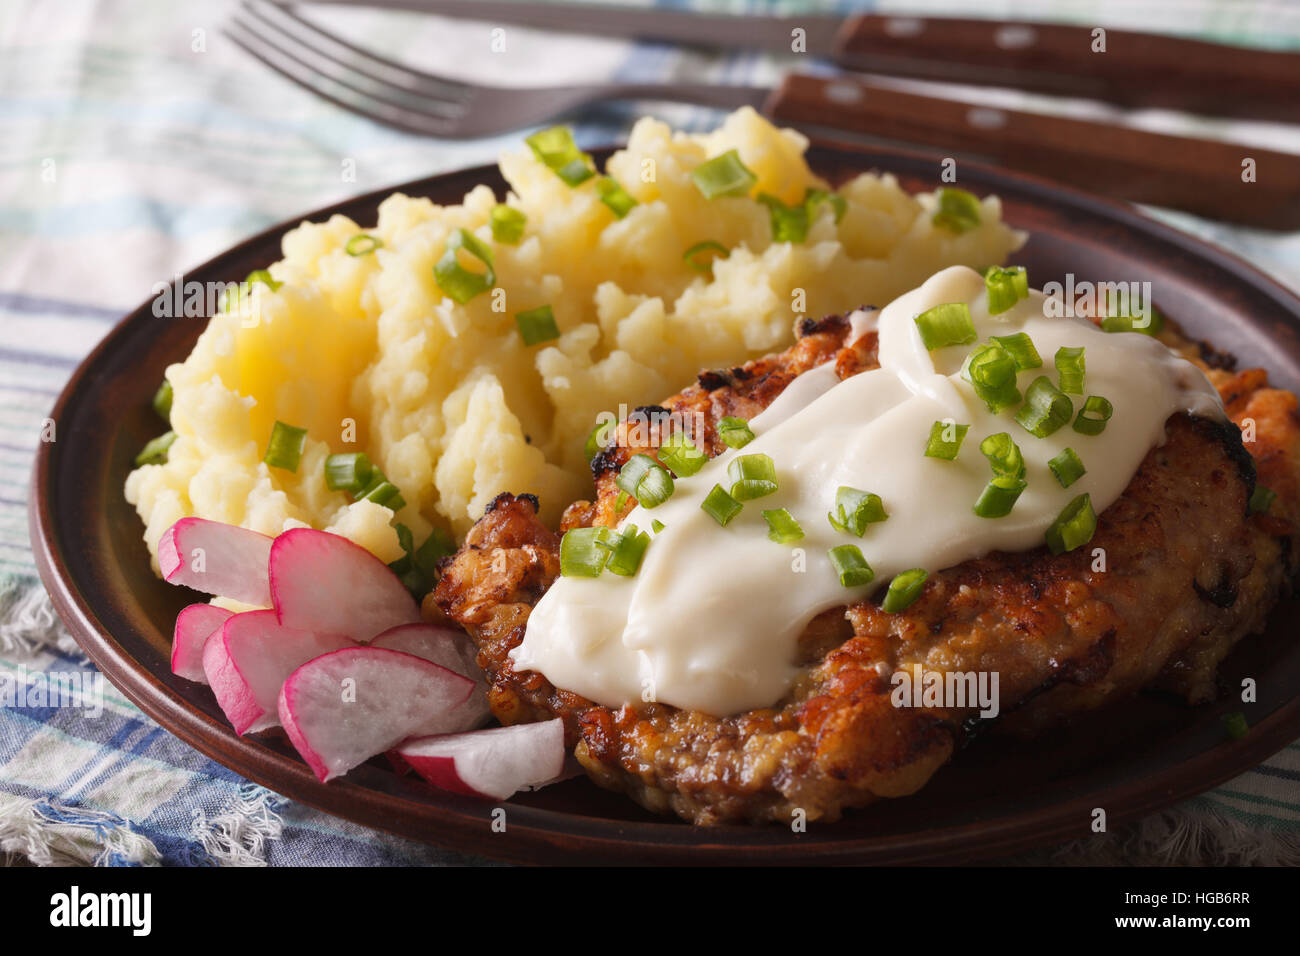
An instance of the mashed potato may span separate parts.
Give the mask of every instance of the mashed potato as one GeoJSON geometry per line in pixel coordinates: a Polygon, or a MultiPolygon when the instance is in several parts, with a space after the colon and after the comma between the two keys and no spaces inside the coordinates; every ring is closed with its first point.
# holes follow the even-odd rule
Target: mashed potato
{"type": "Polygon", "coordinates": [[[126,481],[126,495],[146,523],[145,539],[156,560],[157,539],[176,519],[193,514],[274,534],[302,524],[343,534],[389,562],[401,556],[392,510],[327,488],[322,467],[328,454],[364,450],[400,490],[406,503],[395,516],[420,540],[436,526],[463,533],[499,491],[534,492],[552,523],[566,504],[592,490],[583,445],[599,413],[650,403],[683,388],[704,368],[733,365],[790,344],[796,319],[887,302],[949,264],[981,267],[1002,262],[1022,238],[1002,222],[997,198],[983,199],[979,225],[959,235],[933,225],[934,195],[909,196],[890,175],[863,174],[838,188],[847,206],[839,223],[830,204],[820,205],[804,243],[773,242],[768,208],[750,197],[705,199],[690,175],[696,166],[733,148],[759,181],[749,196],[765,192],[796,204],[810,187],[827,187],[804,163],[805,138],[744,108],[708,135],[683,135],[652,119],[642,119],[606,169],[639,203],[621,220],[599,199],[594,179],[572,188],[522,146],[500,160],[513,192],[507,201],[527,216],[524,238],[516,245],[494,242],[488,216],[498,199],[483,185],[452,207],[395,194],[380,206],[377,226],[364,230],[384,243],[371,255],[349,256],[343,247],[363,228],[342,216],[300,226],[283,237],[283,259],[269,267],[280,287],[255,285],[252,300],[214,316],[189,358],[166,371],[174,393],[171,422],[177,436],[165,464],[140,467],[126,481]],[[460,305],[441,293],[432,270],[458,227],[469,230],[492,248],[497,287],[460,305]],[[276,420],[307,429],[310,437],[296,474],[261,461],[276,420]],[[561,336],[528,348],[515,327],[516,313],[550,304],[561,336]],[[731,250],[703,275],[682,260],[685,249],[709,239],[731,250]]]}

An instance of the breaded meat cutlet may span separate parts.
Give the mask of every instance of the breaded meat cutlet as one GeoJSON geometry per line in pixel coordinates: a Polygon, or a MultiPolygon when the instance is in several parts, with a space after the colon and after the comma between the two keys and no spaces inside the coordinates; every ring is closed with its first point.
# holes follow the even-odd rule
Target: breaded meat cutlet
{"type": "MultiPolygon", "coordinates": [[[[1044,547],[1017,553],[996,552],[931,575],[918,601],[899,613],[884,613],[875,601],[852,604],[817,615],[799,641],[803,675],[784,699],[769,707],[722,718],[657,703],[609,708],[552,685],[540,672],[515,670],[507,654],[522,641],[530,610],[559,574],[559,535],[539,522],[535,498],[499,495],[444,567],[425,611],[461,624],[477,642],[495,716],[504,724],[561,717],[576,756],[597,784],[626,793],[652,811],[672,812],[695,824],[789,822],[797,808],[809,819],[835,820],[846,809],[914,793],[952,756],[977,705],[965,709],[892,706],[891,674],[913,665],[940,672],[997,671],[1000,679],[1001,727],[1025,735],[1153,684],[1175,690],[1194,703],[1211,699],[1217,667],[1238,639],[1258,630],[1294,575],[1300,452],[1300,423],[1293,394],[1270,388],[1262,371],[1231,372],[1228,361],[1166,329],[1161,340],[1206,370],[1236,425],[1250,424],[1255,440],[1244,445],[1239,427],[1175,413],[1166,423],[1167,441],[1150,451],[1121,497],[1102,513],[1090,546],[1054,556],[1044,547]],[[1268,513],[1247,514],[1256,481],[1278,494],[1268,513]],[[1105,571],[1093,570],[1095,548],[1105,549],[1105,571]]],[[[876,332],[855,337],[846,318],[802,322],[797,342],[785,352],[728,370],[705,372],[697,384],[662,403],[669,412],[703,413],[710,456],[724,450],[713,426],[724,416],[754,417],[800,373],[832,360],[841,379],[876,367],[876,332]]],[[[560,529],[620,521],[614,480],[621,465],[635,452],[653,453],[657,434],[631,435],[622,425],[615,443],[592,462],[599,497],[570,506],[560,529]]]]}

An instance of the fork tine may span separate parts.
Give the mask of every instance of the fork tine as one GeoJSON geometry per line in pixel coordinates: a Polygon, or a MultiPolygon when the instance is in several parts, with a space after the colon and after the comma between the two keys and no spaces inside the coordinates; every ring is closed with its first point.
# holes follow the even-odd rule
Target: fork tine
{"type": "Polygon", "coordinates": [[[252,56],[277,73],[315,95],[364,118],[420,135],[439,137],[453,137],[458,135],[455,122],[449,119],[415,112],[373,98],[320,74],[297,58],[264,41],[258,32],[236,17],[227,22],[222,31],[252,56]],[[341,95],[327,86],[322,85],[323,80],[352,95],[341,95]]]}
{"type": "MultiPolygon", "coordinates": [[[[446,100],[464,102],[473,93],[469,84],[421,71],[361,48],[301,17],[293,7],[273,3],[255,5],[263,20],[268,20],[267,13],[273,9],[277,17],[292,21],[297,27],[297,38],[323,53],[319,46],[332,47],[336,52],[334,58],[349,63],[357,71],[365,73],[374,79],[405,89],[446,100]],[[337,50],[352,55],[350,59],[345,55],[339,57],[337,50]],[[317,42],[313,44],[304,37],[311,37],[317,42]]],[[[244,7],[253,7],[251,3],[245,2],[244,7]]]]}
{"type": "Polygon", "coordinates": [[[274,48],[283,56],[296,60],[301,66],[319,73],[328,79],[368,98],[436,118],[455,120],[468,110],[468,98],[448,99],[439,95],[403,88],[369,74],[348,62],[337,60],[311,42],[287,32],[284,27],[261,16],[261,9],[244,3],[240,12],[251,16],[257,23],[256,31],[264,45],[274,48]]]}

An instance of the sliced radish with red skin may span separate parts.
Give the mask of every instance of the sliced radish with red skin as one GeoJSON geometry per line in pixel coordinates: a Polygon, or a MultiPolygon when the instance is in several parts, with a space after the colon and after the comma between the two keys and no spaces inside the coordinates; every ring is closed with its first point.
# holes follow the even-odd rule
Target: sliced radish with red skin
{"type": "Polygon", "coordinates": [[[199,591],[228,598],[259,607],[271,607],[271,595],[268,579],[268,562],[273,539],[257,532],[231,525],[200,518],[182,518],[164,533],[158,544],[158,561],[164,579],[170,583],[187,586],[199,591]]]}
{"type": "Polygon", "coordinates": [[[286,679],[302,664],[325,653],[353,646],[354,642],[345,636],[296,630],[280,625],[273,610],[260,610],[233,615],[207,643],[203,657],[204,672],[221,708],[238,734],[261,731],[278,725],[278,702],[280,690],[286,679]]]}
{"type": "Polygon", "coordinates": [[[474,682],[444,667],[401,651],[370,647],[354,647],[327,653],[303,664],[283,683],[278,702],[279,719],[296,748],[322,782],[332,779],[410,737],[444,733],[451,727],[461,726],[475,688],[474,682]]]}
{"type": "Polygon", "coordinates": [[[395,754],[429,783],[444,790],[493,799],[505,799],[522,789],[538,787],[562,777],[565,771],[564,722],[558,718],[548,721],[409,740],[396,749],[395,754]]]}
{"type": "Polygon", "coordinates": [[[356,641],[365,642],[393,626],[420,622],[419,607],[394,572],[367,550],[341,536],[308,528],[296,528],[280,534],[273,542],[269,556],[270,593],[281,624],[302,630],[344,634],[356,641]]]}
{"type": "Polygon", "coordinates": [[[203,653],[206,642],[234,613],[207,603],[196,603],[186,607],[179,613],[175,625],[171,661],[171,672],[188,680],[206,684],[207,680],[203,667],[203,653]]]}
{"type": "Polygon", "coordinates": [[[491,717],[487,698],[488,686],[475,660],[476,648],[469,636],[460,630],[427,624],[409,624],[391,628],[378,636],[368,645],[405,652],[445,667],[474,681],[476,689],[465,711],[466,724],[453,728],[447,732],[467,731],[481,726],[491,717]]]}

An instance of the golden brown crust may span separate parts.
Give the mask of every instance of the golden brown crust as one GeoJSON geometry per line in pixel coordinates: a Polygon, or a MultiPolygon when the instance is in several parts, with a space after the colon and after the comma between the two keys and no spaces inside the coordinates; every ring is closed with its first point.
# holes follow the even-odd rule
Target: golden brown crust
{"type": "MultiPolygon", "coordinates": [[[[1089,547],[1054,557],[1044,548],[1015,554],[995,553],[930,576],[920,600],[900,614],[886,614],[873,602],[830,611],[816,618],[799,643],[805,674],[786,698],[769,708],[722,719],[658,704],[612,709],[552,686],[540,673],[514,671],[507,653],[521,641],[530,608],[558,572],[558,537],[541,525],[531,501],[503,494],[446,566],[432,601],[476,638],[492,688],[492,709],[505,724],[560,715],[579,759],[594,779],[657,811],[674,812],[696,823],[783,821],[799,809],[810,819],[836,819],[843,809],[914,792],[951,756],[976,708],[895,707],[890,699],[892,675],[914,664],[934,672],[997,672],[1004,729],[1025,734],[1158,681],[1197,701],[1211,696],[1215,669],[1236,640],[1258,628],[1292,573],[1290,539],[1295,530],[1299,427],[1294,396],[1269,389],[1261,373],[1210,371],[1235,422],[1254,417],[1255,440],[1245,454],[1236,428],[1179,415],[1169,419],[1166,443],[1150,452],[1122,497],[1102,514],[1089,547]],[[1279,500],[1267,516],[1245,514],[1254,479],[1251,456],[1279,500]]],[[[801,372],[833,358],[842,378],[875,366],[875,333],[846,344],[848,323],[834,318],[806,325],[789,351],[737,369],[701,375],[701,382],[663,403],[668,411],[702,414],[709,454],[720,451],[714,427],[723,416],[752,417],[801,372]]],[[[614,474],[631,453],[655,450],[654,432],[637,442],[624,428],[619,443],[594,463],[599,499],[570,506],[563,525],[616,524],[614,474]]],[[[1170,331],[1170,345],[1192,348],[1170,331]]]]}

